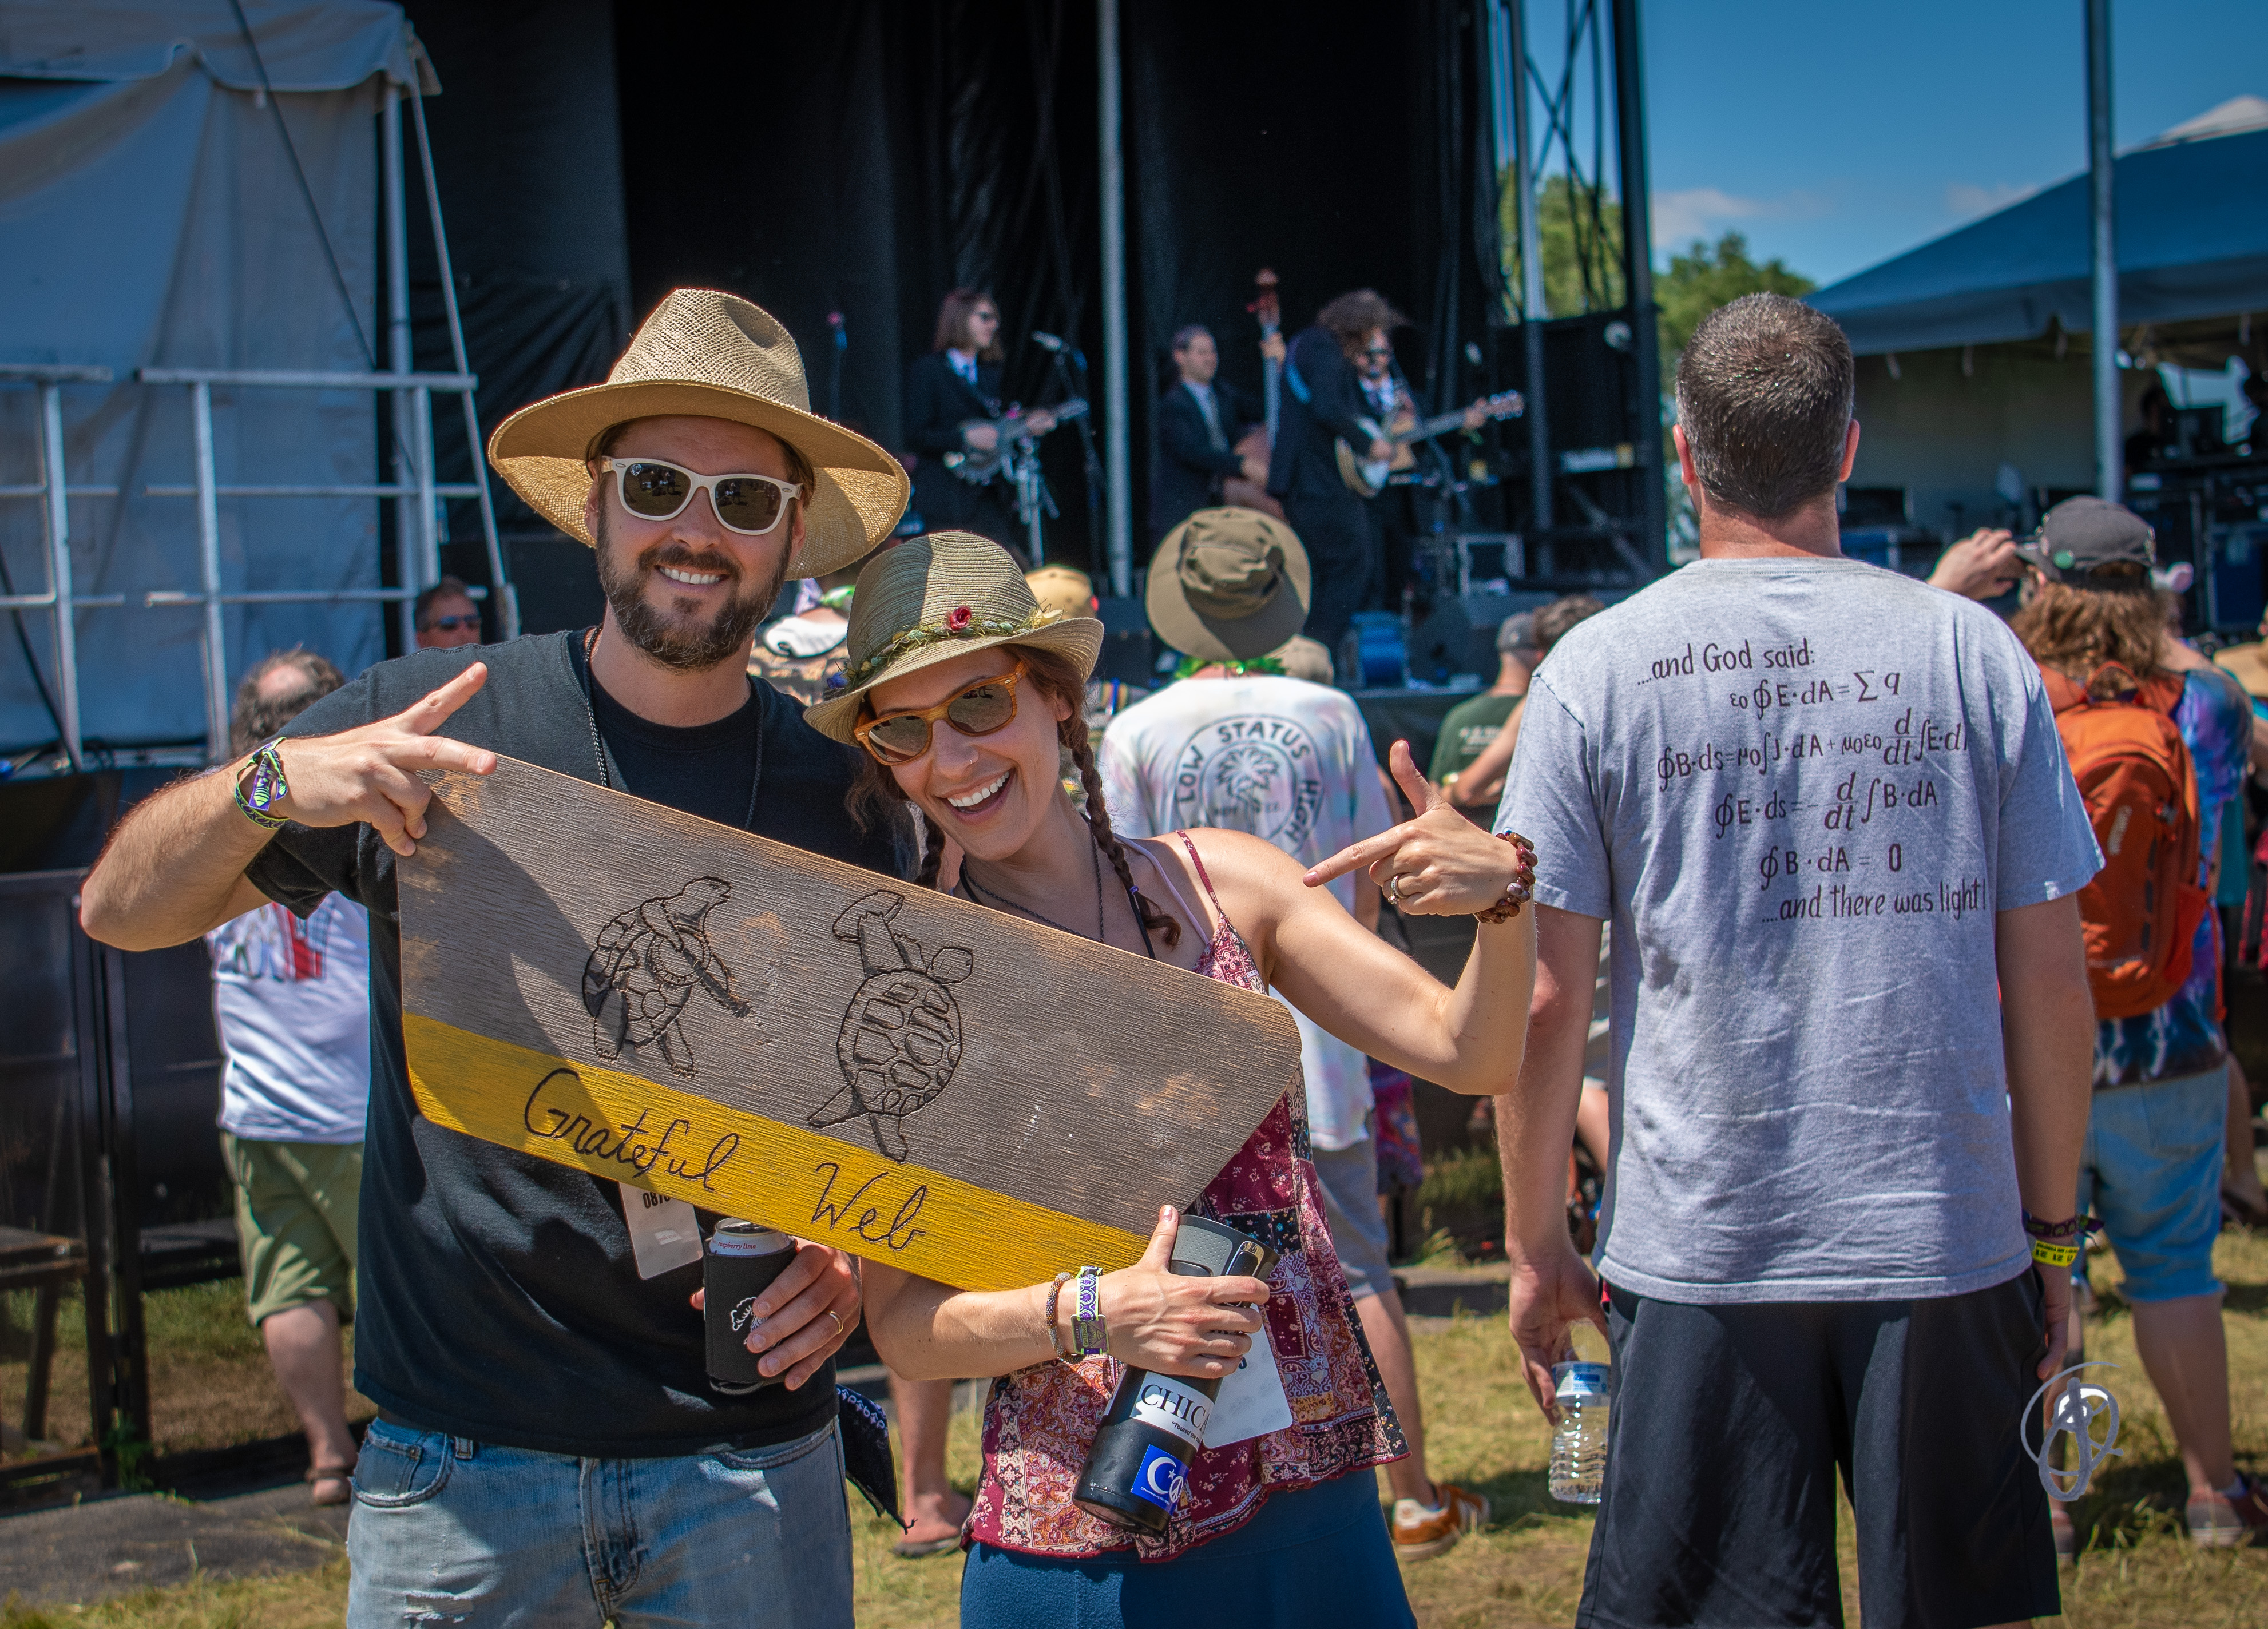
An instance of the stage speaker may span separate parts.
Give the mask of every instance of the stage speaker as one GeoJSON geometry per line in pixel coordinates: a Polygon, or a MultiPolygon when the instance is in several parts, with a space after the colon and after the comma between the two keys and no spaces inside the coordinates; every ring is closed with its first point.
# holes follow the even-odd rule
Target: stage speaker
{"type": "Polygon", "coordinates": [[[1480,593],[1438,598],[1430,614],[1413,627],[1409,637],[1409,658],[1412,675],[1432,685],[1444,684],[1459,673],[1479,675],[1484,684],[1493,682],[1499,665],[1494,641],[1504,618],[1550,603],[1557,595],[1547,591],[1516,591],[1509,593],[1480,593]]]}
{"type": "Polygon", "coordinates": [[[1096,614],[1104,624],[1105,636],[1094,678],[1154,688],[1160,682],[1154,670],[1154,644],[1144,602],[1138,598],[1101,598],[1096,614]]]}

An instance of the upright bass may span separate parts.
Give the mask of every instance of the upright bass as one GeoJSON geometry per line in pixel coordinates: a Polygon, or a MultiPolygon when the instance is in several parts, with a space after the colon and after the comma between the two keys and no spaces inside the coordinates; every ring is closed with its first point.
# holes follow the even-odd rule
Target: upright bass
{"type": "MultiPolygon", "coordinates": [[[[1257,297],[1246,309],[1257,319],[1263,346],[1264,424],[1253,426],[1238,442],[1233,450],[1240,457],[1269,462],[1278,425],[1282,378],[1278,280],[1272,269],[1263,268],[1256,276],[1257,297]]],[[[1222,480],[1221,495],[1224,504],[1256,509],[1280,519],[1285,518],[1281,504],[1265,490],[1264,485],[1232,475],[1222,480]]]]}

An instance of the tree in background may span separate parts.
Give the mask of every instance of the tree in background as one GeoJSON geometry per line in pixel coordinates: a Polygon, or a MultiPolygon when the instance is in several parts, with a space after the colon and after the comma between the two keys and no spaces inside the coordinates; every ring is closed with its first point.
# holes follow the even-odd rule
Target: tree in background
{"type": "Polygon", "coordinates": [[[1655,278],[1655,290],[1664,368],[1683,349],[1699,323],[1712,312],[1749,293],[1767,292],[1800,298],[1817,287],[1814,281],[1790,269],[1778,256],[1759,264],[1753,259],[1744,234],[1727,230],[1713,246],[1696,238],[1684,253],[1673,253],[1668,271],[1655,278]]]}
{"type": "MultiPolygon", "coordinates": [[[[1562,173],[1545,177],[1537,183],[1537,230],[1548,316],[1569,316],[1618,307],[1624,302],[1622,211],[1619,202],[1602,188],[1562,173]]],[[[1742,232],[1727,231],[1712,245],[1696,238],[1653,280],[1664,371],[1668,371],[1702,319],[1718,307],[1749,292],[1773,292],[1800,298],[1817,286],[1777,257],[1757,263],[1742,232]]],[[[1498,207],[1507,318],[1517,320],[1521,275],[1517,203],[1507,176],[1498,207]]]]}

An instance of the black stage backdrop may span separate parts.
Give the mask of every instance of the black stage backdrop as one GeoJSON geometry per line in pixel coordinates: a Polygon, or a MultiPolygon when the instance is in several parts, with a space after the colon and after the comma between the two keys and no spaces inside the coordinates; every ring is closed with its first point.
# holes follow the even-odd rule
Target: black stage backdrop
{"type": "MultiPolygon", "coordinates": [[[[445,89],[424,103],[452,261],[484,435],[517,407],[549,393],[601,379],[633,327],[615,86],[614,11],[610,0],[483,0],[473,4],[406,0],[409,18],[433,61],[445,89]]],[[[501,537],[528,632],[585,624],[595,619],[600,602],[585,548],[550,527],[491,477],[501,537]]],[[[417,365],[434,371],[453,370],[414,143],[408,172],[412,308],[417,365]]],[[[475,505],[453,503],[443,567],[476,583],[488,577],[475,505]]],[[[453,399],[435,401],[438,473],[443,481],[469,480],[470,463],[453,399]]]]}
{"type": "MultiPolygon", "coordinates": [[[[469,6],[409,0],[446,90],[428,108],[485,428],[540,394],[600,378],[637,322],[670,287],[701,283],[741,293],[779,315],[801,344],[815,407],[826,411],[836,386],[829,313],[842,314],[840,416],[895,447],[904,363],[929,348],[939,296],[956,283],[990,287],[1003,307],[1009,394],[1032,404],[1101,389],[1095,8],[1079,0],[854,0],[814,8],[501,0],[469,6]],[[1092,362],[1091,382],[1064,381],[1030,332],[1064,334],[1092,362]]],[[[1204,321],[1220,337],[1227,377],[1258,389],[1252,276],[1263,265],[1280,274],[1287,331],[1344,289],[1373,285],[1418,323],[1399,339],[1406,371],[1436,401],[1471,396],[1490,382],[1462,356],[1465,339],[1486,339],[1484,285],[1493,275],[1493,203],[1471,19],[1454,0],[1420,0],[1364,32],[1260,4],[1152,0],[1123,10],[1123,63],[1137,566],[1145,559],[1152,401],[1170,378],[1167,339],[1182,322],[1204,321]]],[[[501,513],[531,630],[582,620],[597,605],[586,557],[507,500],[501,513]]],[[[1049,556],[1086,568],[1099,554],[1079,438],[1070,429],[1049,437],[1044,464],[1063,517],[1047,529],[1049,556]]],[[[423,366],[446,365],[430,249],[413,261],[423,366]]],[[[456,539],[478,536],[468,517],[453,517],[456,539]]]]}

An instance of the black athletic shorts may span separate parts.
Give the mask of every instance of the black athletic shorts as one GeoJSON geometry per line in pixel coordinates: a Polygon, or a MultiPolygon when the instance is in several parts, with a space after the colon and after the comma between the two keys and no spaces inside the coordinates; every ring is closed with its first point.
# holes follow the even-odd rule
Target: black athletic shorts
{"type": "Polygon", "coordinates": [[[1580,1626],[1843,1625],[1835,1545],[1837,1470],[1855,1508],[1860,1611],[1867,1629],[1959,1629],[2058,1614],[2060,1604],[2047,1499],[2017,1434],[2045,1349],[2039,1280],[2031,1270],[1999,1286],[1959,1296],[1899,1302],[1693,1305],[1608,1289],[1612,1350],[1609,1457],[1578,1622],[1580,1626]]]}

